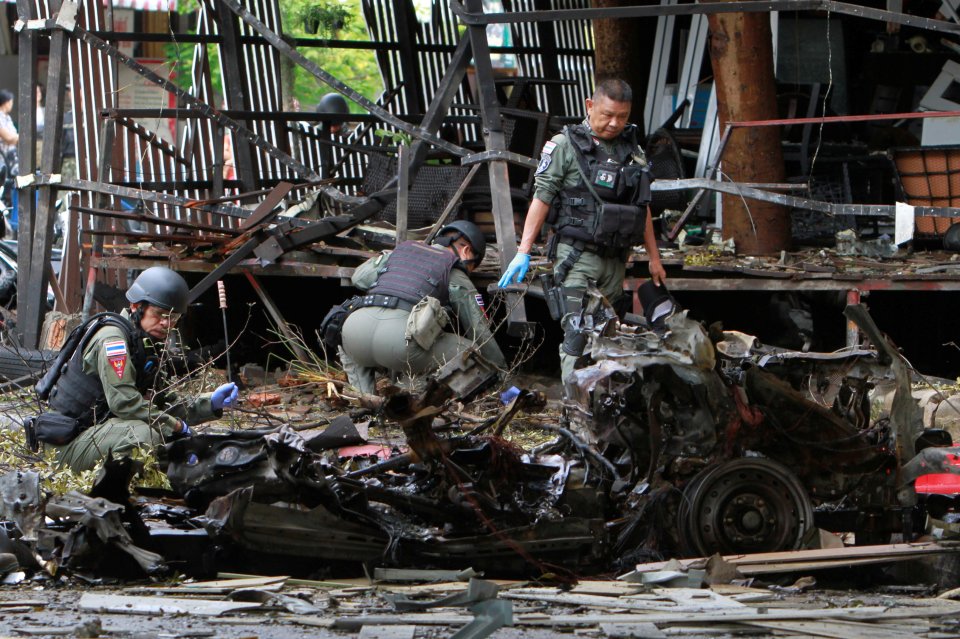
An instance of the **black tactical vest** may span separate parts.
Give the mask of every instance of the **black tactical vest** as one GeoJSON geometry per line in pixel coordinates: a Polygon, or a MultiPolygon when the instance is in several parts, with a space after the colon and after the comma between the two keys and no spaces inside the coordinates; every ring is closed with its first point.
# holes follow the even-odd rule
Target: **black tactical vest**
{"type": "Polygon", "coordinates": [[[109,410],[101,381],[97,374],[88,374],[83,371],[83,353],[88,344],[102,327],[109,325],[121,328],[128,347],[129,364],[134,368],[137,389],[143,394],[154,386],[159,369],[156,358],[148,356],[142,332],[123,316],[112,313],[105,313],[95,316],[74,330],[65,342],[64,351],[68,348],[74,349],[70,353],[61,351],[51,370],[38,384],[38,393],[43,400],[47,394],[51,409],[68,417],[77,419],[84,429],[109,417],[109,410]],[[43,387],[49,388],[49,393],[44,392],[43,387]]]}
{"type": "Polygon", "coordinates": [[[438,299],[445,306],[449,301],[449,283],[451,270],[459,262],[459,257],[446,247],[430,246],[418,241],[406,241],[396,247],[379,271],[378,279],[367,293],[371,295],[382,295],[395,297],[408,303],[415,304],[428,296],[438,299]]]}
{"type": "Polygon", "coordinates": [[[572,143],[582,175],[576,185],[561,189],[554,203],[558,210],[555,226],[559,236],[614,249],[626,248],[642,242],[646,223],[646,206],[640,206],[637,200],[641,185],[642,175],[648,168],[635,163],[633,156],[637,149],[636,126],[629,125],[614,142],[612,152],[608,153],[602,144],[595,142],[588,128],[582,124],[565,127],[564,133],[572,143]],[[584,183],[583,176],[589,180],[593,191],[584,183]]]}

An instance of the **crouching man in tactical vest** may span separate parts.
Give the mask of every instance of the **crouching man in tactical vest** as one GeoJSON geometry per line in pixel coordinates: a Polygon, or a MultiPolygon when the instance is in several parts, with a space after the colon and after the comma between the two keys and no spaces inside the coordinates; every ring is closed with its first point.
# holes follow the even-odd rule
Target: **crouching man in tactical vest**
{"type": "Polygon", "coordinates": [[[169,384],[162,372],[161,359],[164,341],[186,309],[189,290],[181,275],[165,267],[151,267],[140,274],[125,294],[131,306],[120,314],[104,313],[95,316],[72,332],[50,370],[37,385],[38,395],[49,402],[50,410],[26,424],[28,442],[35,448],[41,441],[57,448],[58,463],[77,472],[93,468],[110,453],[121,455],[138,446],[153,447],[171,438],[191,435],[190,425],[222,416],[222,408],[231,406],[237,397],[238,389],[234,383],[223,384],[213,392],[186,402],[167,389],[169,384]]]}
{"type": "Polygon", "coordinates": [[[414,376],[433,372],[454,357],[472,347],[477,348],[485,359],[498,368],[506,368],[505,358],[494,339],[484,312],[482,298],[468,276],[482,261],[486,247],[485,238],[476,225],[467,221],[455,221],[442,228],[433,246],[417,241],[403,242],[394,249],[369,260],[356,269],[352,279],[352,284],[367,294],[350,301],[351,312],[342,325],[341,362],[352,386],[365,393],[375,393],[375,370],[383,367],[393,373],[414,376]],[[459,326],[459,335],[449,331],[448,307],[452,311],[459,326]]]}
{"type": "Polygon", "coordinates": [[[636,126],[628,124],[633,93],[626,81],[611,79],[599,82],[592,98],[586,100],[587,118],[580,124],[567,127],[544,145],[535,177],[535,191],[527,212],[517,254],[508,266],[499,282],[501,289],[524,279],[530,264],[530,252],[545,222],[553,227],[554,235],[548,254],[554,261],[553,280],[544,282],[552,314],[558,319],[564,318],[565,338],[560,350],[562,380],[569,376],[585,345],[582,334],[567,329],[571,314],[579,312],[587,281],[593,281],[615,308],[623,296],[626,257],[633,246],[643,243],[648,254],[650,278],[659,287],[666,281],[649,210],[651,176],[645,155],[637,140],[636,126]]]}

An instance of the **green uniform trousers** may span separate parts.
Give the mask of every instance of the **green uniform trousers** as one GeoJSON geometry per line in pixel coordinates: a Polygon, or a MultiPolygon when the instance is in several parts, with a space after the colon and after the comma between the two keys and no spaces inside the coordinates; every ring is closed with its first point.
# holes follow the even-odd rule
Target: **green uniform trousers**
{"type": "Polygon", "coordinates": [[[422,349],[414,340],[408,342],[405,337],[409,311],[398,309],[369,307],[359,309],[350,314],[343,326],[342,333],[341,360],[350,384],[362,392],[372,394],[376,393],[375,380],[375,368],[385,368],[393,374],[412,376],[427,374],[435,371],[448,361],[473,346],[470,341],[451,333],[443,332],[429,350],[422,349]]]}
{"type": "MultiPolygon", "coordinates": [[[[568,273],[562,284],[565,290],[567,308],[580,310],[582,302],[582,296],[588,281],[593,281],[610,303],[614,304],[622,297],[625,274],[625,261],[621,256],[603,257],[588,251],[584,251],[568,273]]],[[[561,365],[561,381],[565,380],[573,370],[577,357],[566,353],[561,345],[559,350],[561,365]]],[[[564,243],[558,243],[554,265],[554,274],[570,253],[574,250],[572,246],[564,243]]],[[[565,328],[567,318],[561,321],[565,328]]]]}
{"type": "Polygon", "coordinates": [[[92,469],[111,452],[116,456],[122,456],[138,446],[143,446],[151,450],[169,440],[173,432],[161,432],[169,427],[152,426],[142,421],[116,418],[111,418],[84,431],[71,442],[57,449],[57,460],[59,465],[68,467],[77,473],[92,469]]]}

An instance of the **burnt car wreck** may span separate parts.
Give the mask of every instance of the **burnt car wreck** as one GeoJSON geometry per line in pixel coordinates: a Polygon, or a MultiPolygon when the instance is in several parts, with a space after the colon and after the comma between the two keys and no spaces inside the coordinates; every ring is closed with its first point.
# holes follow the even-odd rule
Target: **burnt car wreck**
{"type": "Polygon", "coordinates": [[[228,566],[272,566],[306,574],[349,564],[478,569],[493,575],[588,574],[665,558],[791,550],[807,546],[817,529],[855,533],[857,543],[886,543],[894,533],[909,541],[923,530],[927,509],[954,509],[956,496],[947,488],[935,501],[918,497],[917,478],[960,474],[960,452],[945,431],[924,430],[905,361],[879,331],[863,307],[848,306],[847,313],[874,345],[829,353],[806,353],[763,346],[749,335],[702,326],[679,310],[651,325],[638,316],[622,322],[600,293],[591,289],[575,322],[587,344],[581,365],[569,380],[559,422],[539,425],[558,437],[528,452],[503,436],[514,415],[544,408],[544,396],[521,390],[495,415],[478,424],[461,423],[452,401],[482,390],[492,371],[460,361],[449,364],[417,395],[396,390],[382,401],[380,418],[401,428],[406,447],[381,460],[360,459],[337,451],[366,442],[365,430],[343,414],[318,434],[303,435],[290,428],[201,434],[167,444],[163,456],[174,495],[142,492],[131,498],[127,488],[139,465],[129,460],[109,461],[89,498],[75,493],[44,500],[29,473],[11,473],[2,480],[9,541],[25,557],[38,557],[67,569],[102,571],[104,548],[117,548],[132,571],[210,573],[228,566]],[[892,392],[892,409],[874,418],[875,394],[882,387],[892,392]]]}

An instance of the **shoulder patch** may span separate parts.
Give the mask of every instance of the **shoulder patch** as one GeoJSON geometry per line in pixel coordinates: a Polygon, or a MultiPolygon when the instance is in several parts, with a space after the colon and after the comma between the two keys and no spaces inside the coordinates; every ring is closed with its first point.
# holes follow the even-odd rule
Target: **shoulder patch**
{"type": "Polygon", "coordinates": [[[105,354],[109,357],[123,355],[127,354],[126,342],[121,339],[112,339],[104,341],[104,346],[105,354]]]}
{"type": "Polygon", "coordinates": [[[125,367],[127,360],[127,351],[126,342],[121,339],[111,339],[104,342],[104,352],[111,366],[119,379],[123,378],[125,367]]]}
{"type": "Polygon", "coordinates": [[[551,154],[557,146],[557,144],[551,140],[552,141],[546,141],[542,150],[542,154],[551,154]]]}
{"type": "Polygon", "coordinates": [[[544,151],[541,155],[539,163],[536,170],[535,175],[539,175],[548,169],[552,161],[552,155],[544,151]]]}

